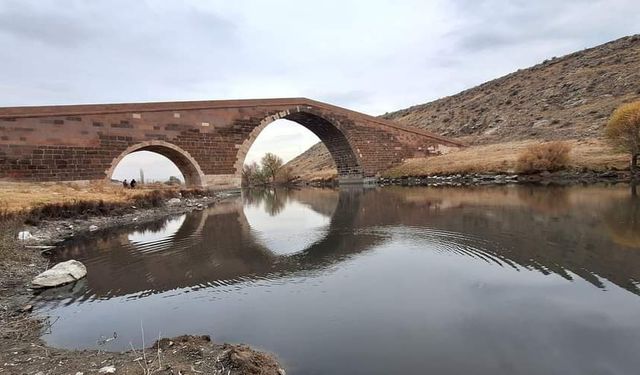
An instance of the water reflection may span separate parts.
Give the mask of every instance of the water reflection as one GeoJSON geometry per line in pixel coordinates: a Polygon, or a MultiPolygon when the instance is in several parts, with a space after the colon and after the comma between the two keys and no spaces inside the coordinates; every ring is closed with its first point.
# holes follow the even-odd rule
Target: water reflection
{"type": "Polygon", "coordinates": [[[609,231],[610,238],[617,244],[626,247],[636,249],[640,249],[640,199],[635,195],[632,199],[628,199],[612,202],[611,206],[604,214],[604,220],[609,231]]]}
{"type": "Polygon", "coordinates": [[[297,190],[285,189],[281,190],[271,189],[263,189],[259,190],[247,190],[244,196],[244,214],[252,230],[253,237],[272,252],[277,255],[290,255],[304,250],[327,235],[331,216],[339,198],[334,194],[326,198],[331,202],[329,210],[316,209],[310,204],[304,200],[304,190],[297,190]],[[283,210],[286,204],[287,209],[283,210]]]}
{"type": "MultiPolygon", "coordinates": [[[[180,215],[180,216],[149,224],[140,229],[128,234],[127,239],[131,244],[138,245],[137,248],[144,249],[144,245],[148,243],[167,243],[169,247],[172,243],[172,240],[175,235],[182,226],[186,218],[186,215],[180,215]]],[[[165,247],[161,247],[156,250],[163,250],[165,247]]]]}
{"type": "Polygon", "coordinates": [[[378,374],[391,373],[550,373],[626,373],[640,364],[634,353],[640,350],[639,298],[640,262],[640,205],[626,187],[525,187],[325,189],[253,191],[192,214],[137,228],[98,235],[68,243],[54,261],[75,258],[87,264],[88,277],[80,283],[42,293],[36,303],[39,313],[61,316],[52,334],[44,337],[51,345],[92,348],[97,337],[117,331],[119,339],[111,349],[123,349],[138,341],[141,320],[150,336],[208,332],[221,341],[246,341],[277,353],[294,373],[378,374]]]}

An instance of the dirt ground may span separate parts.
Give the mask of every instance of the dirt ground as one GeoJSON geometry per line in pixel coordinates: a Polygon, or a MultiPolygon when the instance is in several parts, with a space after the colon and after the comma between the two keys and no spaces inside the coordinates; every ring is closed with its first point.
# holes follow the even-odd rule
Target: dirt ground
{"type": "MultiPolygon", "coordinates": [[[[33,293],[29,288],[30,279],[48,267],[48,262],[42,255],[40,246],[59,240],[66,235],[73,235],[88,229],[88,223],[98,218],[91,218],[83,225],[75,226],[72,233],[57,234],[46,229],[60,225],[45,222],[41,222],[42,230],[32,229],[40,236],[28,244],[17,240],[17,232],[24,229],[24,225],[19,219],[0,221],[0,374],[98,374],[105,373],[128,374],[247,374],[281,375],[285,373],[272,355],[255,351],[247,346],[216,343],[206,336],[183,336],[161,340],[146,349],[137,348],[121,353],[93,350],[73,351],[48,347],[39,339],[42,332],[56,323],[46,320],[39,320],[32,316],[30,302],[33,293]]],[[[163,213],[156,207],[148,212],[138,211],[122,218],[100,218],[103,226],[122,225],[124,220],[152,219],[163,213]]],[[[187,202],[180,207],[166,208],[170,211],[198,209],[198,202],[187,202]]]]}

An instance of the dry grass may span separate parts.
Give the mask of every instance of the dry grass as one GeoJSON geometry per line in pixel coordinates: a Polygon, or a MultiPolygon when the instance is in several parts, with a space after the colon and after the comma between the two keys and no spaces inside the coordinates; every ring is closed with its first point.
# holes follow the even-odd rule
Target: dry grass
{"type": "Polygon", "coordinates": [[[182,189],[161,184],[151,184],[137,189],[125,189],[118,185],[102,183],[96,183],[81,185],[70,183],[47,184],[27,183],[0,183],[0,231],[3,225],[9,225],[16,221],[32,225],[38,225],[41,220],[54,219],[85,218],[91,216],[120,215],[134,206],[140,208],[150,208],[163,206],[166,200],[178,196],[186,198],[209,195],[209,191],[198,189],[182,189]]]}
{"type": "MultiPolygon", "coordinates": [[[[515,141],[488,145],[469,147],[438,156],[426,158],[409,159],[402,164],[387,171],[383,175],[387,177],[418,176],[475,173],[506,173],[511,174],[517,172],[517,161],[520,154],[529,147],[541,143],[537,141],[515,141]]],[[[566,168],[572,170],[588,170],[601,171],[613,169],[628,169],[628,156],[615,150],[603,140],[597,139],[587,139],[585,140],[569,140],[565,142],[571,149],[566,168]]]]}
{"type": "Polygon", "coordinates": [[[0,270],[5,271],[5,267],[7,262],[19,261],[24,259],[22,249],[19,245],[17,238],[17,234],[25,217],[19,214],[0,209],[0,270]]]}
{"type": "Polygon", "coordinates": [[[556,141],[530,145],[518,156],[517,163],[517,170],[521,173],[529,173],[545,171],[555,171],[563,169],[569,163],[569,153],[571,149],[569,145],[564,142],[556,141]]]}
{"type": "Polygon", "coordinates": [[[104,182],[98,182],[85,184],[71,183],[26,183],[0,182],[0,206],[9,212],[26,211],[49,204],[75,203],[80,201],[95,202],[103,201],[105,204],[130,202],[155,190],[177,190],[161,184],[146,185],[135,189],[124,189],[121,185],[104,182]]]}

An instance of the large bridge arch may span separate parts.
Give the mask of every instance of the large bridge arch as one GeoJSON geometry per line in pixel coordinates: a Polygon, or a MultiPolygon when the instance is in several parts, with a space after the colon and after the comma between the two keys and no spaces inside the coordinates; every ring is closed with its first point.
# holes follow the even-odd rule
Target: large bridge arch
{"type": "Polygon", "coordinates": [[[110,180],[116,167],[122,160],[126,156],[139,151],[150,151],[164,156],[174,163],[183,175],[185,179],[185,185],[188,187],[204,187],[204,175],[198,163],[188,152],[177,146],[168,142],[159,140],[153,140],[151,141],[141,142],[130,146],[123,151],[111,161],[110,167],[105,172],[106,178],[110,180]]]}
{"type": "Polygon", "coordinates": [[[361,181],[363,177],[363,170],[361,160],[356,148],[341,128],[340,124],[310,107],[302,108],[298,106],[265,117],[260,122],[248,135],[239,148],[236,156],[235,173],[238,179],[241,175],[247,153],[261,132],[273,122],[280,119],[290,120],[304,127],[316,135],[329,151],[336,165],[339,177],[342,182],[353,181],[361,181]]]}

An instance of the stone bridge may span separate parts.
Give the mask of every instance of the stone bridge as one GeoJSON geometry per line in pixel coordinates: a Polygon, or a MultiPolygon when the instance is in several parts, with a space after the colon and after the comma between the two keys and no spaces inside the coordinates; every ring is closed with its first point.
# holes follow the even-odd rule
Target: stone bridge
{"type": "Polygon", "coordinates": [[[440,153],[445,147],[461,147],[460,143],[422,130],[305,98],[275,99],[145,103],[20,107],[0,108],[0,178],[18,181],[82,181],[110,179],[115,167],[123,157],[133,152],[147,150],[166,156],[179,168],[189,186],[222,188],[239,186],[244,159],[250,147],[260,132],[274,120],[283,119],[295,121],[315,133],[327,147],[335,161],[341,183],[358,182],[377,176],[382,171],[400,163],[405,159],[440,153]]]}

